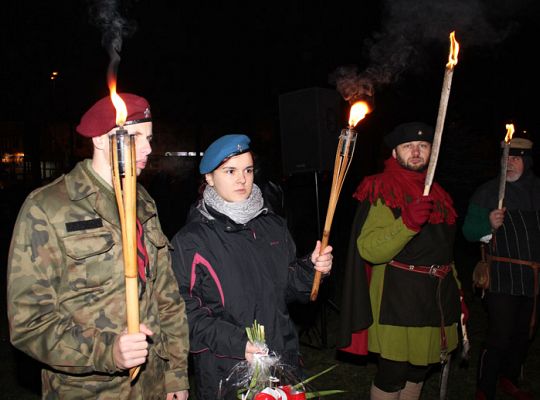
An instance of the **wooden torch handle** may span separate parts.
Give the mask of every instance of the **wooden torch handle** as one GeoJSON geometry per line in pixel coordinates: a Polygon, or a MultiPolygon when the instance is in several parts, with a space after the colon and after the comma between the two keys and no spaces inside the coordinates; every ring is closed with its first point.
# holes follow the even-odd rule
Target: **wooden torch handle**
{"type": "MultiPolygon", "coordinates": [[[[320,271],[315,271],[315,274],[312,286],[311,294],[310,295],[310,299],[311,301],[315,301],[317,299],[320,283],[321,282],[322,274],[320,271]]],[[[319,254],[322,254],[323,250],[327,247],[330,231],[325,229],[323,232],[323,235],[321,243],[320,252],[319,254]]]]}
{"type": "MultiPolygon", "coordinates": [[[[129,145],[125,153],[126,162],[124,184],[124,194],[126,229],[127,245],[124,249],[129,258],[125,268],[126,302],[126,306],[128,333],[139,333],[139,306],[137,253],[136,192],[136,173],[135,144],[133,135],[129,135],[129,145]]],[[[133,382],[140,370],[140,366],[130,368],[130,377],[133,382]]]]}
{"type": "MultiPolygon", "coordinates": [[[[118,150],[116,138],[112,137],[111,143],[113,174],[113,185],[117,203],[122,236],[122,249],[124,265],[124,270],[126,297],[126,304],[127,326],[128,333],[135,333],[139,332],[139,309],[138,292],[137,259],[136,224],[136,178],[134,141],[129,145],[125,152],[125,176],[121,185],[121,180],[118,162],[118,150]]],[[[135,379],[140,369],[140,366],[130,368],[129,374],[132,381],[135,379]]]]}
{"type": "MultiPolygon", "coordinates": [[[[321,254],[328,245],[329,236],[337,202],[340,192],[342,183],[346,172],[349,159],[348,152],[349,143],[346,143],[347,147],[344,152],[344,156],[341,155],[341,147],[343,143],[341,136],[336,153],[334,167],[332,184],[327,213],[325,221],[319,254],[321,254]]],[[[316,270],[313,282],[310,297],[311,302],[317,299],[322,273],[316,270]]]]}

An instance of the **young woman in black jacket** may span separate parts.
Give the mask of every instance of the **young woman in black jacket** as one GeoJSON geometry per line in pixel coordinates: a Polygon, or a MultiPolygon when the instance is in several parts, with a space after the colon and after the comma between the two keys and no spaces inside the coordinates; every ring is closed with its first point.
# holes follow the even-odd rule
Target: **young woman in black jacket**
{"type": "MultiPolygon", "coordinates": [[[[249,149],[250,139],[244,135],[225,135],[211,144],[201,160],[200,171],[206,182],[202,198],[190,212],[187,223],[173,238],[173,266],[181,293],[185,301],[190,330],[190,350],[193,356],[197,400],[213,400],[217,398],[220,381],[226,378],[231,368],[241,360],[253,360],[253,354],[262,350],[248,340],[245,329],[256,321],[265,327],[266,343],[269,349],[279,355],[282,361],[294,367],[299,365],[299,345],[295,327],[289,316],[287,304],[294,301],[308,302],[315,270],[328,275],[332,265],[332,249],[329,245],[320,256],[320,241],[309,256],[296,258],[296,249],[284,219],[266,208],[259,188],[253,183],[254,173],[253,157],[249,149]]],[[[232,392],[229,398],[236,398],[232,392]]]]}

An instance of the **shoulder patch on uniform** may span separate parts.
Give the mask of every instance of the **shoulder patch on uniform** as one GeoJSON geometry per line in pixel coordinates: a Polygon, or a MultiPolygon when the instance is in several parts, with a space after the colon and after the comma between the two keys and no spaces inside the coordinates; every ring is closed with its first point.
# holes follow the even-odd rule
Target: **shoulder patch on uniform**
{"type": "Polygon", "coordinates": [[[103,226],[102,219],[100,218],[96,218],[96,219],[80,221],[68,222],[66,224],[66,228],[67,232],[72,232],[82,230],[99,228],[103,226]]]}

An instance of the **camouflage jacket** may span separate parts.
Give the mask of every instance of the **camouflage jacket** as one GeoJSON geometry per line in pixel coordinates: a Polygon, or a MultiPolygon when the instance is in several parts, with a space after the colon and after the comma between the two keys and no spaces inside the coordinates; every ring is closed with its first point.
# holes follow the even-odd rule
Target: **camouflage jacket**
{"type": "Polygon", "coordinates": [[[121,235],[117,209],[112,190],[92,170],[90,159],[80,163],[69,173],[30,194],[21,208],[14,230],[8,260],[8,312],[11,340],[14,346],[48,366],[42,371],[43,397],[69,399],[164,399],[167,392],[188,389],[187,358],[189,346],[185,307],[170,266],[169,243],[161,229],[154,202],[144,188],[138,186],[137,203],[137,216],[144,228],[146,249],[149,257],[149,270],[145,289],[140,298],[140,319],[154,334],[149,339],[149,355],[135,383],[131,385],[126,371],[117,369],[113,360],[112,345],[117,335],[126,328],[125,295],[121,235]]]}

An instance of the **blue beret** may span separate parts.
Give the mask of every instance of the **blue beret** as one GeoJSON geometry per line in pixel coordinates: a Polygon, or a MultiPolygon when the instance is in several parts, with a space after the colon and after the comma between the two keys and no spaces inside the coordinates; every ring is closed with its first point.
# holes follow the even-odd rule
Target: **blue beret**
{"type": "Polygon", "coordinates": [[[201,174],[210,173],[221,164],[224,159],[246,152],[249,148],[250,139],[248,136],[240,134],[229,134],[221,137],[212,143],[206,150],[200,163],[199,170],[201,174]]]}
{"type": "Polygon", "coordinates": [[[392,149],[403,143],[415,141],[425,141],[431,143],[433,142],[434,132],[432,127],[422,122],[409,122],[396,126],[395,129],[384,137],[385,143],[392,149]]]}

